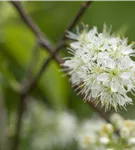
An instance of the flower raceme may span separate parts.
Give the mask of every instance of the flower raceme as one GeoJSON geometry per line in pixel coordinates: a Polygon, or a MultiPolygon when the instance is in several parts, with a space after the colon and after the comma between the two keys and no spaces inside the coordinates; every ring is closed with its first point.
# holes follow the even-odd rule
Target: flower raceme
{"type": "Polygon", "coordinates": [[[76,138],[76,140],[80,149],[81,150],[135,150],[135,120],[126,120],[121,116],[116,113],[117,114],[112,114],[110,117],[111,122],[109,123],[105,123],[104,121],[97,118],[93,118],[90,120],[85,121],[81,124],[80,128],[77,133],[76,138]],[[116,134],[116,131],[119,131],[119,134],[116,134]]]}
{"type": "Polygon", "coordinates": [[[90,30],[85,29],[81,32],[78,31],[77,34],[72,33],[68,31],[68,37],[74,41],[70,43],[69,52],[72,56],[65,59],[63,66],[67,69],[68,73],[71,77],[71,81],[74,86],[79,85],[80,90],[80,94],[85,95],[84,99],[89,101],[92,100],[98,103],[99,101],[101,104],[101,106],[105,106],[106,111],[112,107],[117,111],[118,106],[125,108],[126,104],[132,104],[132,99],[126,94],[130,91],[134,95],[135,87],[135,62],[130,58],[134,56],[135,50],[133,49],[134,43],[128,44],[127,38],[120,38],[120,37],[110,33],[110,32],[104,24],[103,32],[101,33],[98,32],[96,27],[90,30]]]}

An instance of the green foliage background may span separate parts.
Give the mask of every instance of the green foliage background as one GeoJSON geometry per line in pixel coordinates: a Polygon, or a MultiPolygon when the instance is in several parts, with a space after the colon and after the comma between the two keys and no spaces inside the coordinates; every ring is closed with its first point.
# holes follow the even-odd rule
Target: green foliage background
{"type": "MultiPolygon", "coordinates": [[[[8,2],[0,2],[0,83],[1,97],[2,95],[1,102],[3,100],[5,107],[7,111],[7,118],[9,118],[11,113],[16,112],[16,110],[19,98],[17,93],[15,91],[19,83],[23,80],[28,68],[36,42],[36,38],[26,25],[23,22],[13,6],[8,2]]],[[[68,109],[76,113],[79,118],[85,118],[89,116],[93,113],[92,109],[78,97],[71,87],[68,81],[67,77],[62,77],[59,66],[53,61],[48,67],[46,71],[42,76],[37,86],[31,94],[34,98],[43,101],[45,105],[53,109],[58,110],[63,110],[68,109]]],[[[94,25],[98,27],[101,32],[104,23],[112,26],[112,31],[128,37],[130,41],[135,41],[135,34],[134,30],[135,24],[135,2],[102,2],[94,1],[89,9],[88,9],[78,25],[81,25],[81,22],[88,24],[91,29],[94,25]]],[[[39,27],[47,36],[51,42],[55,45],[61,35],[70,23],[74,17],[82,2],[22,2],[25,8],[39,27]]],[[[41,49],[38,56],[36,64],[34,65],[33,74],[38,71],[43,61],[49,54],[41,49]]],[[[126,117],[135,118],[135,106],[127,106],[127,111],[123,110],[119,111],[126,117]]],[[[67,56],[67,51],[68,50],[64,49],[60,51],[62,56],[67,56]]],[[[133,100],[135,99],[133,96],[133,100]]]]}

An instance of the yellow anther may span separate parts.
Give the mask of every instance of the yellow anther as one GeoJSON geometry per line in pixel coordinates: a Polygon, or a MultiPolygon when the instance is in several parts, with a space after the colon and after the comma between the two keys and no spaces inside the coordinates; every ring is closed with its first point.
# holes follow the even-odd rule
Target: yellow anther
{"type": "Polygon", "coordinates": [[[89,136],[85,136],[84,141],[85,144],[90,144],[91,142],[91,137],[89,136]]]}
{"type": "Polygon", "coordinates": [[[113,129],[112,125],[110,124],[104,124],[103,129],[102,127],[102,132],[105,133],[112,133],[113,129]]]}
{"type": "Polygon", "coordinates": [[[135,128],[135,123],[133,121],[127,120],[124,122],[125,126],[129,128],[134,126],[135,128]]]}

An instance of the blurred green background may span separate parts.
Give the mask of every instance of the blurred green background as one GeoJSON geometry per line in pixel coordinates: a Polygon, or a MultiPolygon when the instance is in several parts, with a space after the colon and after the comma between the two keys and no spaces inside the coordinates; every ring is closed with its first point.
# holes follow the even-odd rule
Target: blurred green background
{"type": "MultiPolygon", "coordinates": [[[[34,51],[36,44],[36,39],[32,32],[24,23],[13,6],[8,2],[0,2],[0,111],[3,112],[3,109],[5,116],[0,120],[0,124],[4,128],[10,124],[10,119],[11,115],[16,113],[19,97],[15,90],[26,75],[29,65],[33,56],[34,51]],[[3,121],[5,121],[5,126],[3,122],[3,121]]],[[[30,97],[38,102],[42,101],[45,106],[46,107],[57,112],[68,110],[75,114],[79,119],[84,119],[91,116],[94,113],[90,107],[79,98],[73,90],[68,82],[67,77],[62,77],[63,74],[60,70],[60,68],[53,60],[38,83],[37,87],[30,93],[30,97]]],[[[82,22],[89,25],[89,27],[97,26],[101,32],[104,23],[112,26],[112,31],[128,37],[131,42],[135,40],[134,26],[135,28],[135,2],[102,2],[94,1],[91,6],[85,13],[81,19],[78,25],[80,26],[82,22]]],[[[22,2],[24,7],[31,16],[36,23],[40,28],[46,35],[51,42],[55,45],[61,35],[73,19],[80,6],[82,2],[22,2]]],[[[36,52],[36,56],[33,69],[33,75],[38,71],[44,59],[50,55],[40,48],[36,52]]],[[[135,107],[132,105],[127,107],[128,111],[122,110],[119,112],[126,117],[131,118],[135,118],[135,107]]],[[[60,53],[63,57],[68,55],[67,53],[67,49],[63,49],[60,53]]],[[[24,150],[28,148],[22,146],[24,150]]],[[[27,109],[25,113],[27,114],[27,109]]]]}

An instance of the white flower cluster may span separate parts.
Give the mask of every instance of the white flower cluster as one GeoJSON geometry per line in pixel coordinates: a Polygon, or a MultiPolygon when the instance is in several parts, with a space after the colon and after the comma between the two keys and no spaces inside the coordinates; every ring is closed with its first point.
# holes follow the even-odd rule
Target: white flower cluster
{"type": "Polygon", "coordinates": [[[132,103],[132,99],[127,96],[127,94],[129,91],[133,93],[135,89],[135,62],[131,58],[135,52],[133,49],[134,44],[128,44],[128,40],[125,38],[120,38],[120,37],[110,33],[110,32],[105,25],[102,33],[98,32],[96,27],[90,30],[84,29],[81,33],[77,32],[76,34],[69,32],[68,37],[74,41],[70,45],[69,51],[72,55],[71,57],[67,57],[65,62],[63,65],[66,69],[71,77],[71,81],[74,86],[79,85],[80,89],[81,89],[80,93],[85,95],[84,100],[94,100],[98,103],[100,101],[102,106],[105,106],[106,110],[110,109],[112,105],[117,111],[117,106],[124,107],[127,103],[132,103]]]}
{"type": "Polygon", "coordinates": [[[116,129],[118,130],[120,134],[120,138],[125,142],[127,147],[129,147],[133,150],[135,149],[135,120],[123,120],[125,119],[120,116],[121,115],[115,114],[113,114],[111,118],[111,121],[116,129]]]}
{"type": "MultiPolygon", "coordinates": [[[[31,102],[28,106],[28,111],[24,117],[22,137],[21,136],[22,143],[27,141],[28,144],[27,149],[38,150],[44,150],[65,149],[70,150],[74,149],[81,150],[135,150],[135,120],[125,120],[117,114],[113,114],[110,118],[112,124],[109,124],[102,120],[97,117],[93,117],[92,119],[87,119],[83,121],[79,121],[79,119],[74,115],[68,112],[62,111],[64,112],[59,113],[53,110],[45,108],[44,105],[34,102],[36,103],[31,102]],[[116,134],[115,131],[119,131],[119,135],[116,134]]],[[[9,126],[9,134],[13,136],[14,134],[14,130],[13,126],[9,126]]],[[[22,144],[19,148],[23,147],[23,150],[25,150],[22,144]]],[[[13,117],[14,121],[15,121],[14,115],[13,117]]]]}
{"type": "Polygon", "coordinates": [[[46,150],[51,150],[59,148],[60,149],[64,149],[73,142],[73,141],[77,127],[77,120],[76,116],[71,113],[65,111],[59,112],[46,108],[42,103],[32,102],[28,105],[28,107],[29,113],[25,114],[28,116],[25,116],[23,130],[23,139],[31,139],[29,142],[29,149],[36,150],[43,150],[48,149],[46,150]]]}
{"type": "Polygon", "coordinates": [[[90,120],[89,122],[85,122],[81,127],[81,129],[78,135],[77,136],[77,141],[79,144],[79,146],[80,150],[135,150],[135,120],[126,120],[117,114],[115,114],[111,116],[111,118],[112,124],[106,123],[102,121],[98,120],[90,120]],[[119,135],[116,133],[114,132],[119,131],[119,135]]]}

